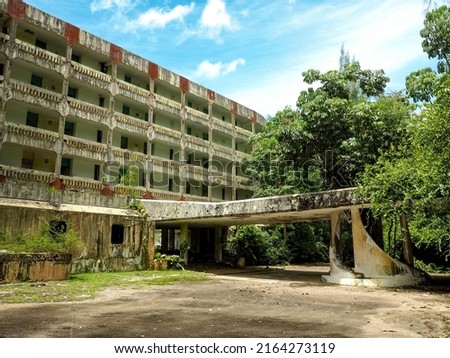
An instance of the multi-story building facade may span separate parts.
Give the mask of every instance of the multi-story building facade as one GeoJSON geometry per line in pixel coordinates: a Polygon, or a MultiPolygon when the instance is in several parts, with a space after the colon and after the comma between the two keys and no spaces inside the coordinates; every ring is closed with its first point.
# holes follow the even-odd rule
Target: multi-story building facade
{"type": "Polygon", "coordinates": [[[54,205],[64,204],[123,209],[130,194],[139,198],[213,201],[251,198],[252,187],[242,171],[241,163],[250,152],[248,141],[251,135],[260,131],[265,119],[257,113],[217,93],[70,24],[17,0],[0,0],[0,194],[3,198],[50,202],[54,205]]]}

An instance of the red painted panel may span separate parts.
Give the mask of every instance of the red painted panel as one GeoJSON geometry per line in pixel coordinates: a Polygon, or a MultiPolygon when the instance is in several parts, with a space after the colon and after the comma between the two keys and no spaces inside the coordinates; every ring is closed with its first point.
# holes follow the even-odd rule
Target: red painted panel
{"type": "Polygon", "coordinates": [[[215,101],[215,95],[216,95],[214,91],[208,89],[208,98],[213,101],[215,101]]]}
{"type": "Polygon", "coordinates": [[[159,78],[159,67],[157,64],[150,62],[149,61],[148,71],[150,78],[154,80],[159,78]]]}
{"type": "Polygon", "coordinates": [[[23,1],[19,0],[9,0],[8,3],[7,10],[14,20],[19,20],[24,18],[25,14],[26,5],[23,1]]]}
{"type": "Polygon", "coordinates": [[[187,93],[189,90],[189,80],[187,78],[183,77],[180,76],[180,87],[183,93],[187,93]]]}
{"type": "Polygon", "coordinates": [[[254,110],[252,113],[252,122],[255,123],[257,122],[257,118],[256,113],[254,110]]]}
{"type": "Polygon", "coordinates": [[[231,111],[235,116],[237,113],[237,103],[233,101],[231,103],[231,111]]]}
{"type": "Polygon", "coordinates": [[[69,23],[65,23],[64,35],[66,40],[69,45],[78,44],[79,42],[80,29],[77,27],[69,23]]]}
{"type": "Polygon", "coordinates": [[[109,186],[103,186],[100,193],[102,194],[100,195],[107,196],[111,196],[113,194],[109,186]]]}
{"type": "Polygon", "coordinates": [[[153,196],[151,192],[150,191],[146,191],[143,196],[143,199],[153,199],[153,196]]]}
{"type": "Polygon", "coordinates": [[[51,184],[49,185],[57,190],[65,190],[65,185],[62,180],[63,179],[56,177],[53,182],[49,183],[51,184]]]}
{"type": "Polygon", "coordinates": [[[123,50],[119,46],[112,44],[110,46],[110,57],[112,61],[112,62],[117,64],[122,62],[123,50]]]}

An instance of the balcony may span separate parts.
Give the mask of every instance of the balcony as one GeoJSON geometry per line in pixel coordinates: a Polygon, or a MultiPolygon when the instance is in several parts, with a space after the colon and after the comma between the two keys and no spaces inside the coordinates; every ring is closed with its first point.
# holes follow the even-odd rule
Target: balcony
{"type": "Polygon", "coordinates": [[[8,49],[8,48],[7,44],[10,39],[9,35],[2,33],[0,33],[0,51],[6,53],[7,53],[8,49]]]}
{"type": "MultiPolygon", "coordinates": [[[[187,194],[184,194],[184,197],[186,201],[191,201],[204,202],[208,202],[210,201],[208,197],[204,197],[187,194]]],[[[215,199],[214,201],[216,201],[215,199]]]]}
{"type": "Polygon", "coordinates": [[[153,139],[159,140],[165,142],[174,144],[179,145],[179,144],[181,137],[181,132],[176,131],[162,126],[154,125],[151,127],[153,130],[153,139]]]}
{"type": "Polygon", "coordinates": [[[112,152],[116,159],[121,159],[133,161],[144,162],[147,160],[147,155],[143,153],[128,150],[117,148],[113,148],[112,152]]]}
{"type": "Polygon", "coordinates": [[[239,151],[235,151],[235,153],[237,161],[241,162],[245,159],[250,159],[251,157],[251,155],[250,154],[239,151]]]}
{"type": "Polygon", "coordinates": [[[214,143],[213,145],[214,151],[214,155],[216,155],[218,157],[226,159],[232,161],[233,159],[233,151],[231,148],[220,145],[214,143]]]}
{"type": "Polygon", "coordinates": [[[52,52],[43,49],[35,46],[26,42],[16,39],[13,50],[13,57],[18,57],[28,62],[55,72],[59,73],[63,73],[63,66],[65,62],[65,58],[52,52]]]}
{"type": "Polygon", "coordinates": [[[213,129],[223,133],[227,134],[231,136],[233,135],[233,128],[232,124],[218,119],[214,117],[213,122],[213,129]]]}
{"type": "Polygon", "coordinates": [[[240,127],[236,126],[235,129],[236,129],[236,133],[237,137],[243,140],[247,141],[253,134],[252,132],[244,129],[240,127]]]}
{"type": "Polygon", "coordinates": [[[151,160],[152,164],[152,171],[158,173],[163,173],[167,174],[171,176],[179,175],[180,165],[179,161],[169,160],[169,159],[152,156],[151,160]]]}
{"type": "Polygon", "coordinates": [[[70,155],[81,157],[94,160],[101,161],[105,160],[105,155],[107,152],[107,147],[106,145],[71,136],[65,135],[64,138],[65,147],[64,148],[64,153],[70,155]]]}
{"type": "Polygon", "coordinates": [[[81,81],[103,89],[109,92],[109,87],[112,80],[112,77],[107,74],[95,70],[89,67],[73,61],[71,63],[73,71],[72,74],[72,78],[76,79],[81,81]]]}
{"type": "Polygon", "coordinates": [[[154,199],[164,200],[168,200],[177,201],[180,199],[180,194],[156,189],[152,188],[150,191],[154,199]]]}
{"type": "Polygon", "coordinates": [[[177,116],[181,115],[180,114],[181,108],[181,104],[177,102],[164,97],[159,95],[155,94],[155,108],[165,112],[171,113],[177,116]]]}
{"type": "Polygon", "coordinates": [[[208,152],[209,146],[209,141],[196,137],[189,135],[185,135],[187,145],[190,149],[197,150],[204,153],[208,152]]]}
{"type": "Polygon", "coordinates": [[[54,179],[54,173],[45,172],[31,169],[25,169],[13,167],[2,165],[3,170],[6,177],[12,179],[16,181],[21,181],[26,183],[35,182],[45,183],[50,184],[54,179]]]}
{"type": "Polygon", "coordinates": [[[186,170],[186,178],[188,179],[192,179],[198,181],[204,181],[207,179],[208,175],[208,170],[202,167],[188,164],[186,165],[184,165],[184,166],[186,170]]]}
{"type": "Polygon", "coordinates": [[[138,197],[143,197],[146,191],[144,187],[136,186],[130,186],[119,185],[111,187],[112,194],[113,193],[118,195],[127,196],[132,195],[138,197]]]}
{"type": "Polygon", "coordinates": [[[18,124],[12,123],[7,123],[6,126],[7,139],[6,140],[7,142],[14,143],[26,146],[48,150],[54,150],[55,144],[59,137],[58,133],[32,127],[25,125],[18,124]]]}
{"type": "Polygon", "coordinates": [[[148,122],[134,117],[122,114],[116,112],[114,115],[114,119],[117,123],[117,127],[124,130],[129,132],[136,133],[146,136],[148,127],[149,126],[148,122]]]}
{"type": "Polygon", "coordinates": [[[100,191],[102,187],[102,183],[98,181],[92,179],[77,177],[61,176],[62,181],[66,189],[83,191],[88,190],[96,191],[100,191]]]}
{"type": "Polygon", "coordinates": [[[13,98],[19,101],[34,104],[44,108],[47,108],[61,113],[62,109],[61,107],[62,95],[58,93],[38,87],[32,85],[27,83],[15,80],[11,80],[11,82],[13,93],[13,98]]]}
{"type": "Polygon", "coordinates": [[[148,104],[150,95],[150,91],[144,89],[129,83],[121,80],[117,80],[119,90],[119,94],[120,94],[126,97],[134,100],[138,102],[148,104]]]}
{"type": "Polygon", "coordinates": [[[68,102],[70,110],[69,114],[75,117],[81,118],[109,126],[108,119],[108,109],[101,107],[82,101],[72,98],[68,98],[68,102]]]}
{"type": "Polygon", "coordinates": [[[193,122],[198,123],[205,126],[208,126],[209,122],[209,115],[189,107],[186,107],[187,119],[193,122]]]}
{"type": "Polygon", "coordinates": [[[237,188],[242,189],[253,191],[255,188],[250,178],[242,176],[235,176],[235,183],[237,188]]]}
{"type": "Polygon", "coordinates": [[[209,177],[210,182],[215,184],[216,185],[223,185],[227,187],[232,187],[233,185],[233,181],[232,174],[220,172],[218,171],[214,171],[210,172],[209,177]]]}

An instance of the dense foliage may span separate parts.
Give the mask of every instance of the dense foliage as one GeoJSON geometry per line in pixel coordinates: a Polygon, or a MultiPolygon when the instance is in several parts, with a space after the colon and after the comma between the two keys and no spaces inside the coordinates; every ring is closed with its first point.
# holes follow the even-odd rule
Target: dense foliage
{"type": "Polygon", "coordinates": [[[46,223],[42,225],[40,232],[34,235],[23,233],[0,232],[0,249],[17,253],[41,253],[45,252],[60,253],[70,253],[75,257],[79,256],[85,245],[85,244],[73,230],[63,231],[56,226],[52,226],[52,223],[46,223]]]}
{"type": "MultiPolygon", "coordinates": [[[[450,70],[450,8],[443,6],[427,13],[421,33],[423,50],[433,59],[437,60],[437,71],[427,68],[412,72],[406,79],[406,93],[385,94],[385,86],[389,80],[382,70],[365,70],[342,49],[339,69],[322,73],[314,68],[303,73],[303,81],[311,86],[299,94],[296,108],[286,107],[269,120],[263,131],[251,139],[253,159],[246,163],[247,172],[257,186],[256,197],[341,188],[359,184],[361,193],[372,201],[375,215],[385,221],[389,233],[385,238],[394,249],[398,244],[392,241],[391,232],[397,232],[399,219],[403,223],[402,232],[408,231],[405,237],[412,240],[416,257],[426,262],[447,266],[450,255],[450,70]]],[[[247,257],[250,263],[298,262],[318,259],[326,246],[326,229],[320,234],[313,232],[313,226],[288,225],[284,230],[263,227],[239,228],[228,245],[232,252],[247,257]],[[307,246],[298,250],[300,243],[307,246]],[[316,249],[314,243],[321,243],[316,249]]]]}
{"type": "Polygon", "coordinates": [[[408,93],[413,101],[420,103],[418,118],[408,129],[409,146],[403,146],[394,148],[384,155],[373,165],[368,166],[360,181],[362,191],[371,201],[377,214],[391,220],[401,213],[407,213],[412,240],[416,247],[416,257],[426,262],[448,267],[450,255],[450,180],[450,69],[449,65],[450,43],[448,32],[450,25],[450,9],[443,6],[428,13],[424,22],[425,28],[421,31],[423,50],[432,58],[438,59],[437,72],[429,68],[417,71],[408,76],[406,82],[408,93]]]}

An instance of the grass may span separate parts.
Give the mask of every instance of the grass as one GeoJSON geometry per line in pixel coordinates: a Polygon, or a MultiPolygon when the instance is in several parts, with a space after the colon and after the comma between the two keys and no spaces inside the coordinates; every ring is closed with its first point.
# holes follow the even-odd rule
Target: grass
{"type": "Polygon", "coordinates": [[[73,275],[69,280],[63,281],[54,281],[42,283],[35,283],[25,282],[0,285],[0,303],[57,302],[78,301],[91,299],[95,298],[97,293],[109,287],[122,288],[147,288],[154,285],[163,285],[178,281],[198,281],[207,280],[209,276],[204,273],[186,270],[180,271],[145,271],[123,272],[110,272],[77,274],[73,275]]]}

